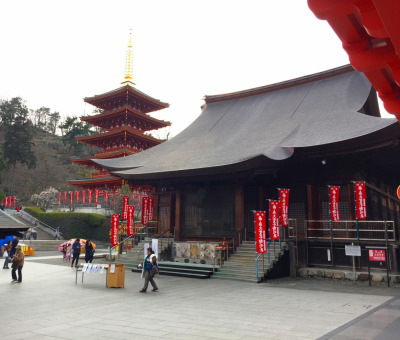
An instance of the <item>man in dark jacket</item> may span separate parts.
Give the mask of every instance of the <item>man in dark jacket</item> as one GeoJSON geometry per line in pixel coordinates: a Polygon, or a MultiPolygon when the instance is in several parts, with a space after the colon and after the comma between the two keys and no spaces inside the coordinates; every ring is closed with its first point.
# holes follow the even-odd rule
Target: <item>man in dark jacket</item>
{"type": "Polygon", "coordinates": [[[19,238],[18,240],[17,236],[14,236],[14,239],[12,240],[11,247],[11,251],[9,255],[11,259],[12,259],[14,255],[16,252],[16,248],[19,242],[19,238]]]}
{"type": "Polygon", "coordinates": [[[76,239],[72,246],[72,250],[73,258],[71,265],[72,268],[74,264],[75,261],[75,267],[79,266],[78,265],[79,256],[81,251],[81,249],[80,238],[76,239]]]}

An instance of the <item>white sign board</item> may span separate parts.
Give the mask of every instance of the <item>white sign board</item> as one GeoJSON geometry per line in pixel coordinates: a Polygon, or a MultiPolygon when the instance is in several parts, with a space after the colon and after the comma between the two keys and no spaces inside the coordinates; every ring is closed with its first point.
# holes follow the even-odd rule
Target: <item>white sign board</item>
{"type": "Polygon", "coordinates": [[[345,252],[346,256],[361,256],[361,246],[349,245],[345,245],[345,252]]]}

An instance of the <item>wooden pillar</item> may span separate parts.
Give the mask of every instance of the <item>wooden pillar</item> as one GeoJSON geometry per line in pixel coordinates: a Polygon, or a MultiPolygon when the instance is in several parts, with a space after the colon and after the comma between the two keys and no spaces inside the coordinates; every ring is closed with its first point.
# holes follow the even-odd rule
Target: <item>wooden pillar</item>
{"type": "Polygon", "coordinates": [[[260,186],[258,191],[259,193],[259,199],[258,206],[258,210],[263,211],[267,210],[266,209],[265,188],[264,190],[264,188],[260,186]]]}
{"type": "Polygon", "coordinates": [[[236,184],[235,193],[235,230],[238,231],[244,226],[244,188],[243,184],[239,183],[236,184]]]}
{"type": "Polygon", "coordinates": [[[180,241],[181,239],[181,192],[179,191],[177,191],[175,197],[175,220],[174,237],[175,241],[180,241]]]}

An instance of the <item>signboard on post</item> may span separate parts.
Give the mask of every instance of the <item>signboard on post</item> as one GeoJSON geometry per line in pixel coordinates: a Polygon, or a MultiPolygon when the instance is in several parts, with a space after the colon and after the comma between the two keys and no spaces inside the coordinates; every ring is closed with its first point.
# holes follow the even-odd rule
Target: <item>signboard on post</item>
{"type": "Polygon", "coordinates": [[[386,250],[384,249],[369,249],[368,251],[369,257],[369,261],[385,262],[386,260],[386,250]]]}
{"type": "Polygon", "coordinates": [[[361,256],[361,246],[349,245],[345,245],[345,252],[346,256],[361,256]]]}
{"type": "Polygon", "coordinates": [[[371,286],[370,264],[371,261],[380,262],[386,262],[386,267],[387,281],[388,287],[390,286],[389,267],[386,256],[387,247],[367,246],[366,249],[368,249],[368,260],[369,258],[368,265],[369,285],[371,286]]]}

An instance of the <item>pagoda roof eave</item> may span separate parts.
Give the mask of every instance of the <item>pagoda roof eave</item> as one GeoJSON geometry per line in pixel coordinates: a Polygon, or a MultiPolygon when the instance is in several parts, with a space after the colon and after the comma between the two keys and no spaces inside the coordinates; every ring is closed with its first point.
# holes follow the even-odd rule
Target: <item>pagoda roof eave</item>
{"type": "Polygon", "coordinates": [[[76,158],[71,160],[72,162],[77,163],[87,162],[91,162],[92,159],[106,159],[118,157],[126,155],[130,155],[134,153],[124,148],[123,149],[116,151],[105,153],[99,153],[92,157],[88,158],[79,158],[81,159],[76,158]]]}
{"type": "Polygon", "coordinates": [[[156,145],[162,143],[162,141],[153,137],[143,134],[136,132],[135,130],[124,127],[122,127],[122,128],[109,131],[95,135],[91,136],[81,137],[77,137],[76,140],[79,141],[87,143],[93,142],[104,139],[114,137],[118,135],[124,134],[126,132],[142,140],[144,140],[148,142],[152,142],[156,145]]]}
{"type": "Polygon", "coordinates": [[[80,119],[85,122],[94,125],[96,125],[94,121],[99,120],[110,118],[115,115],[118,114],[125,114],[125,112],[127,109],[129,114],[131,109],[135,114],[139,115],[141,118],[157,125],[159,125],[158,129],[159,128],[170,126],[171,126],[171,122],[157,119],[146,114],[141,113],[127,105],[124,106],[117,109],[90,116],[81,116],[80,119]]]}
{"type": "Polygon", "coordinates": [[[89,178],[83,179],[67,180],[67,184],[69,185],[78,186],[96,186],[94,185],[102,186],[113,183],[117,184],[121,183],[122,179],[118,177],[114,176],[107,176],[103,177],[89,178]]]}
{"type": "Polygon", "coordinates": [[[102,94],[84,98],[84,101],[99,108],[103,108],[103,102],[122,95],[126,96],[126,91],[131,95],[136,98],[144,100],[147,103],[152,105],[153,109],[147,111],[144,113],[160,110],[169,107],[168,103],[163,102],[148,95],[127,84],[127,85],[123,86],[111,91],[106,92],[102,94]]]}

